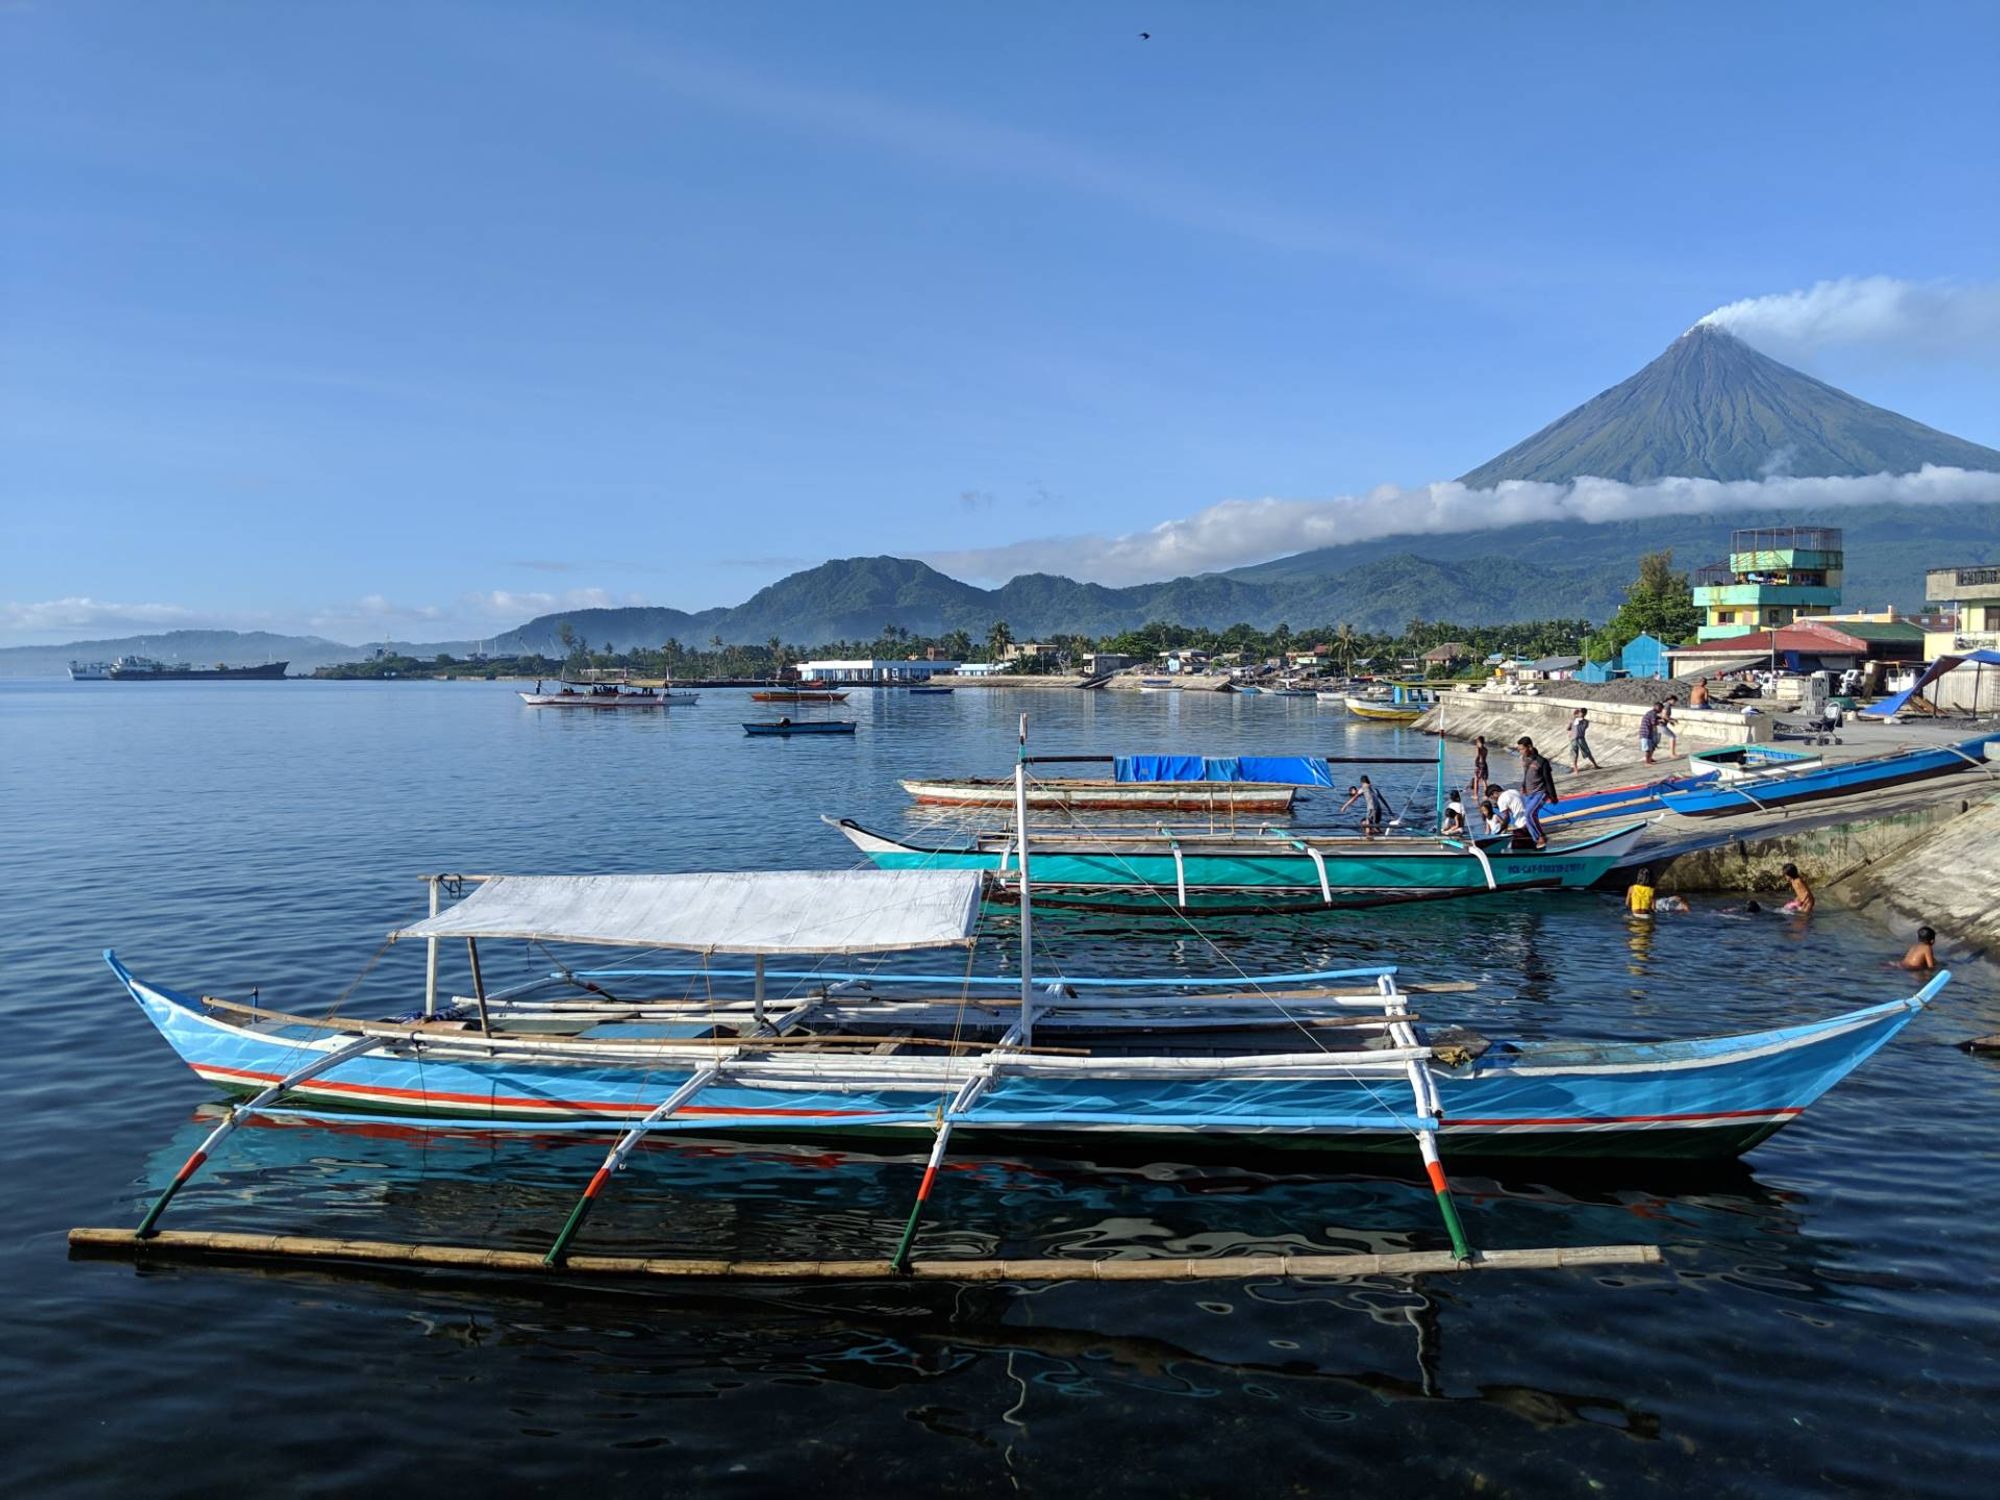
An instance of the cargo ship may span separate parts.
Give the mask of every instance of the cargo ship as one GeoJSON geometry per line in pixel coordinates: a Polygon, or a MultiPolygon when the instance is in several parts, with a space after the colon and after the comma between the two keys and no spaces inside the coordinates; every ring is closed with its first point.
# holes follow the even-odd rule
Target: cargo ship
{"type": "Polygon", "coordinates": [[[230,666],[219,664],[213,667],[198,667],[162,663],[153,659],[135,656],[117,658],[106,673],[108,680],[123,682],[146,681],[214,681],[279,680],[284,678],[288,661],[279,661],[253,666],[230,666]]]}

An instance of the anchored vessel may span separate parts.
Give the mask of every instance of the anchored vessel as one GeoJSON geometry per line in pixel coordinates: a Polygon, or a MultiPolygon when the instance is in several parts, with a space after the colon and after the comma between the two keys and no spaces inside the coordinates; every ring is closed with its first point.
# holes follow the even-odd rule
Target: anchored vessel
{"type": "MultiPolygon", "coordinates": [[[[282,680],[289,663],[280,661],[253,666],[229,666],[220,664],[206,668],[167,664],[140,656],[121,656],[103,673],[107,680],[122,682],[282,680]]],[[[73,664],[72,676],[76,675],[73,664]]]]}

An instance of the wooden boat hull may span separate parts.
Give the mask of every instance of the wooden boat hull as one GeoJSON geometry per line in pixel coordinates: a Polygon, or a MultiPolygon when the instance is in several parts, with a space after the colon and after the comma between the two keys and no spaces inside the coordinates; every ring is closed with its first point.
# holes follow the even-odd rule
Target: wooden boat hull
{"type": "Polygon", "coordinates": [[[1662,809],[1661,797],[1667,792],[1685,790],[1712,784],[1718,779],[1714,771],[1704,771],[1691,776],[1664,778],[1652,782],[1605,789],[1597,792],[1564,798],[1552,807],[1546,807],[1539,814],[1539,821],[1546,827],[1616,817],[1631,817],[1662,809]]]}
{"type": "MultiPolygon", "coordinates": [[[[1176,810],[1206,812],[1219,815],[1282,814],[1291,810],[1298,788],[1289,784],[1248,782],[1126,782],[1077,778],[1032,781],[1026,791],[1029,807],[1042,810],[1176,810]]],[[[932,805],[1012,809],[1016,797],[1012,778],[962,778],[933,780],[903,779],[901,786],[916,802],[932,805]]]]}
{"type": "Polygon", "coordinates": [[[1988,741],[1983,737],[1954,746],[1913,750],[1881,757],[1822,765],[1802,772],[1757,777],[1749,780],[1664,795],[1660,803],[1669,811],[1693,817],[1726,816],[1885,789],[1982,767],[1981,749],[1988,741]]]}
{"type": "Polygon", "coordinates": [[[754,736],[851,735],[856,731],[852,721],[804,721],[790,724],[759,722],[744,722],[743,727],[747,734],[754,736]]]}
{"type": "MultiPolygon", "coordinates": [[[[1182,893],[1259,891],[1321,894],[1335,891],[1472,892],[1551,886],[1587,888],[1626,860],[1645,828],[1641,823],[1623,829],[1540,851],[1507,849],[1496,839],[1478,855],[1462,843],[1425,838],[1367,840],[1316,838],[1296,840],[1319,855],[1318,861],[1288,840],[1193,834],[1179,838],[1179,854],[1164,837],[1105,833],[1097,840],[1065,834],[1034,845],[1029,868],[1035,886],[1097,890],[1148,890],[1176,900],[1182,893]]],[[[834,825],[879,869],[1018,870],[1018,857],[1005,847],[1005,838],[979,840],[978,846],[929,848],[903,843],[842,819],[834,825]]]]}
{"type": "Polygon", "coordinates": [[[848,696],[847,692],[820,691],[791,692],[787,691],[754,691],[749,695],[752,701],[770,703],[827,702],[844,702],[848,696]]]}
{"type": "Polygon", "coordinates": [[[1345,710],[1356,717],[1372,721],[1402,723],[1413,723],[1429,710],[1430,705],[1404,704],[1374,701],[1348,696],[1343,699],[1345,710]]]}
{"type": "MultiPolygon", "coordinates": [[[[1736,1155],[1775,1133],[1896,1035],[1945,983],[1942,974],[1918,994],[1806,1024],[1735,1036],[1651,1043],[1509,1042],[1453,1066],[1433,1059],[1442,1140],[1456,1155],[1588,1159],[1709,1159],[1736,1155]]],[[[1284,1059],[1251,1058],[1225,1077],[1122,1077],[1115,1059],[1036,1058],[1008,1064],[954,1122],[969,1136],[1011,1143],[1034,1141],[1088,1151],[1097,1142],[1225,1140],[1243,1146],[1342,1152],[1408,1151],[1410,1100],[1359,1054],[1307,1053],[1284,1059]]],[[[609,1058],[610,1047],[567,1061],[533,1044],[432,1031],[352,1058],[299,1085],[276,1115],[405,1122],[487,1131],[612,1132],[642,1120],[703,1064],[637,1045],[627,1060],[609,1058]]],[[[939,1105],[965,1077],[965,1059],[942,1054],[929,1058],[843,1058],[838,1086],[818,1088],[800,1060],[737,1063],[662,1131],[844,1138],[887,1136],[918,1144],[932,1140],[939,1105]]],[[[138,980],[110,953],[106,960],[152,1024],[195,1074],[230,1095],[251,1094],[355,1038],[351,1033],[284,1026],[261,1030],[221,1018],[194,997],[138,980]]]]}

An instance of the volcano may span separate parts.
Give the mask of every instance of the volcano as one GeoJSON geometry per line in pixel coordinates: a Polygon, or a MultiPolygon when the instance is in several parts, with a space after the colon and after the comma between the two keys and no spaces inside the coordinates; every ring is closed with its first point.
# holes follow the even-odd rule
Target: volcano
{"type": "Polygon", "coordinates": [[[1953,436],[1859,399],[1768,357],[1719,327],[1698,323],[1636,374],[1593,398],[1461,478],[1467,486],[1486,489],[1503,480],[1564,482],[1588,475],[1638,484],[1671,476],[1751,481],[1780,475],[1841,476],[1915,472],[1927,464],[2000,472],[2000,451],[1953,436]]]}

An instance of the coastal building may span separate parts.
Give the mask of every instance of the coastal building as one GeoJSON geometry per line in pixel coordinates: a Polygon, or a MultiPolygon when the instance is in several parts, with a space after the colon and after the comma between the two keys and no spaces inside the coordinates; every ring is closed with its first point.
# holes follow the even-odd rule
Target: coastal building
{"type": "Polygon", "coordinates": [[[851,660],[818,660],[799,663],[797,669],[800,681],[827,684],[907,683],[927,681],[933,675],[959,671],[959,663],[939,660],[895,659],[855,659],[851,660]]]}
{"type": "Polygon", "coordinates": [[[1927,570],[1926,577],[1926,601],[1950,612],[1950,624],[1939,624],[1925,633],[1925,651],[1929,658],[1972,651],[2000,649],[2000,564],[1979,564],[1927,570]]]}
{"type": "Polygon", "coordinates": [[[1052,642],[1011,642],[1002,649],[1001,662],[1008,664],[1014,664],[1054,657],[1060,653],[1060,648],[1052,642]]]}
{"type": "Polygon", "coordinates": [[[1465,642],[1445,642],[1423,654],[1421,659],[1426,668],[1435,667],[1452,668],[1469,661],[1472,655],[1472,649],[1465,642]]]}
{"type": "Polygon", "coordinates": [[[1576,656],[1550,656],[1537,659],[1510,669],[1517,679],[1544,681],[1566,680],[1576,676],[1583,663],[1581,658],[1576,656]]]}
{"type": "Polygon", "coordinates": [[[1797,619],[1830,613],[1839,606],[1844,565],[1843,531],[1838,528],[1804,527],[1769,527],[1734,530],[1727,562],[1705,566],[1693,575],[1693,601],[1706,615],[1696,637],[1703,642],[1737,637],[1757,629],[1770,630],[1792,625],[1797,619]]]}
{"type": "Polygon", "coordinates": [[[1617,679],[1664,679],[1669,676],[1665,643],[1648,633],[1641,633],[1630,641],[1607,661],[1586,663],[1577,673],[1578,681],[1601,682],[1617,679]]]}
{"type": "Polygon", "coordinates": [[[1772,631],[1760,631],[1698,641],[1695,645],[1667,650],[1673,677],[1713,676],[1739,671],[1767,669],[1796,674],[1824,670],[1837,673],[1862,664],[1870,656],[1867,642],[1834,626],[1801,624],[1772,631]]]}
{"type": "Polygon", "coordinates": [[[1136,656],[1113,652],[1097,652],[1086,654],[1083,658],[1083,670],[1090,677],[1116,672],[1138,664],[1140,659],[1136,656]]]}

